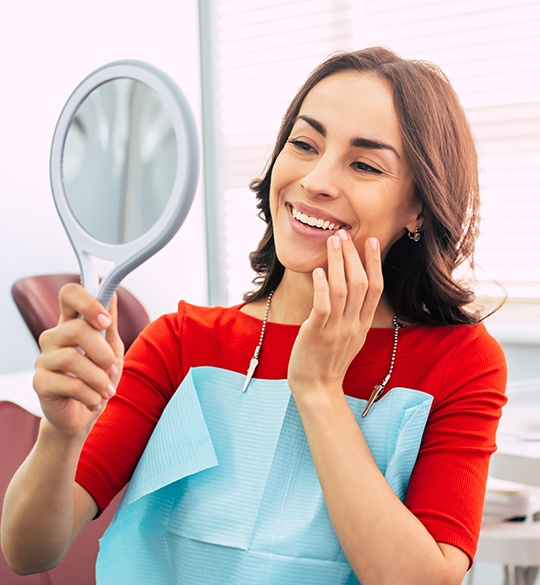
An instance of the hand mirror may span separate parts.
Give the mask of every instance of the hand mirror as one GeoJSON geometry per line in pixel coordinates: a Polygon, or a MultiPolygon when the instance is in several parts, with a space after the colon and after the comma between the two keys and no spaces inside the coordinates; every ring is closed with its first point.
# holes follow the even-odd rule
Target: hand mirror
{"type": "Polygon", "coordinates": [[[61,113],[53,137],[50,160],[50,178],[55,205],[76,253],[80,268],[82,285],[107,308],[117,286],[126,275],[159,250],[174,236],[187,216],[196,190],[199,167],[199,147],[193,115],[186,99],[174,81],[158,69],[140,61],[117,61],[99,68],[82,81],[69,98],[61,113]],[[109,271],[100,282],[98,263],[108,265],[109,271]]]}

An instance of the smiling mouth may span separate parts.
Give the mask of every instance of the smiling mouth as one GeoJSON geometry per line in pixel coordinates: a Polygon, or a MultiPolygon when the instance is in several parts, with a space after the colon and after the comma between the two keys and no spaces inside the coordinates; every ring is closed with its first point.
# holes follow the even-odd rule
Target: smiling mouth
{"type": "Polygon", "coordinates": [[[345,224],[334,223],[328,220],[311,216],[301,212],[294,207],[290,206],[290,211],[293,218],[302,223],[311,227],[317,228],[326,231],[335,231],[342,228],[348,230],[349,226],[345,224]]]}

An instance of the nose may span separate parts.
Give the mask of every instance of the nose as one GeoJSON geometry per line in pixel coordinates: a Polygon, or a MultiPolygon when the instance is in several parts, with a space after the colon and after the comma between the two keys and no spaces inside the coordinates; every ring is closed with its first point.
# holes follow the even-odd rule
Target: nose
{"type": "Polygon", "coordinates": [[[339,197],[340,192],[341,170],[336,162],[328,157],[322,156],[315,160],[300,181],[302,187],[311,197],[328,197],[335,198],[339,197]]]}

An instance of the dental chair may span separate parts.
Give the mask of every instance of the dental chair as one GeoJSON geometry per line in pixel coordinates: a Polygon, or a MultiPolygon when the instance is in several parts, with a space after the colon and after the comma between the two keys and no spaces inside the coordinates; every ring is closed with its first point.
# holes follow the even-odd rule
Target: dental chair
{"type": "MultiPolygon", "coordinates": [[[[80,278],[78,274],[52,274],[25,277],[18,280],[12,286],[12,296],[19,311],[36,342],[43,331],[52,328],[57,324],[60,314],[58,295],[60,288],[67,283],[80,283],[80,278]]],[[[126,351],[150,320],[145,308],[135,296],[123,287],[119,287],[117,291],[118,297],[118,323],[119,333],[125,346],[126,351]]]]}

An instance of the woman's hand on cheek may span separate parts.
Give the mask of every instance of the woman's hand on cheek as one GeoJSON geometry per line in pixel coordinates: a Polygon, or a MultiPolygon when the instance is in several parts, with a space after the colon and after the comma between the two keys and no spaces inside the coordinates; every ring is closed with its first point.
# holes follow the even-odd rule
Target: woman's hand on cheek
{"type": "Polygon", "coordinates": [[[310,315],[301,327],[293,348],[288,368],[288,382],[295,397],[309,393],[342,391],[343,380],[350,364],[363,345],[370,327],[383,290],[381,259],[378,241],[370,237],[365,244],[365,268],[354,245],[345,229],[327,240],[328,276],[321,267],[313,272],[314,294],[313,308],[310,315]]]}

